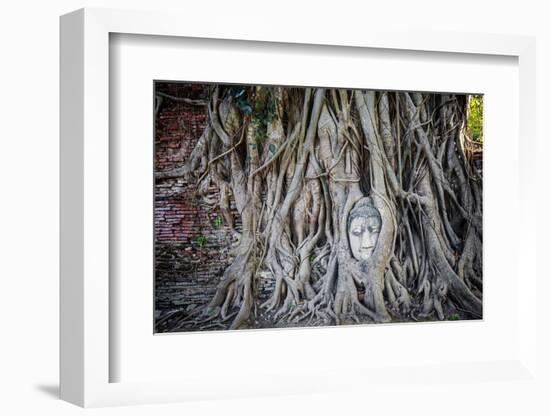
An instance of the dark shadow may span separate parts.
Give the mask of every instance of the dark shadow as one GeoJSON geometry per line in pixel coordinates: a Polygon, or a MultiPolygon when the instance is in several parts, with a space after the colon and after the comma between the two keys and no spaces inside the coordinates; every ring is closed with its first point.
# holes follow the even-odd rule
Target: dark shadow
{"type": "Polygon", "coordinates": [[[40,385],[35,385],[36,390],[37,390],[48,396],[55,399],[59,399],[59,385],[57,384],[38,384],[40,385]]]}

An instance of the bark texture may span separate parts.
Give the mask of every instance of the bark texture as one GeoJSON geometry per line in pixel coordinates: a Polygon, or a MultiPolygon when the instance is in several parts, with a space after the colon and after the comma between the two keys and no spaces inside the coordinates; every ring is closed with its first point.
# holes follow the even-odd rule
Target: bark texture
{"type": "Polygon", "coordinates": [[[193,102],[208,106],[209,124],[185,165],[157,175],[156,180],[184,176],[195,184],[198,194],[213,182],[220,190],[220,200],[208,202],[219,205],[225,222],[238,236],[233,263],[226,269],[211,303],[191,313],[171,316],[173,330],[250,327],[252,320],[260,316],[269,317],[274,326],[315,325],[443,319],[473,319],[482,317],[482,180],[473,160],[482,150],[465,135],[468,96],[379,91],[212,85],[209,102],[193,102]],[[380,215],[381,225],[374,250],[367,260],[359,260],[352,255],[349,238],[349,217],[356,204],[367,196],[380,215]],[[258,296],[260,279],[275,279],[275,287],[268,300],[260,303],[258,296]],[[235,219],[230,209],[230,200],[235,202],[243,229],[234,230],[235,219]]]}

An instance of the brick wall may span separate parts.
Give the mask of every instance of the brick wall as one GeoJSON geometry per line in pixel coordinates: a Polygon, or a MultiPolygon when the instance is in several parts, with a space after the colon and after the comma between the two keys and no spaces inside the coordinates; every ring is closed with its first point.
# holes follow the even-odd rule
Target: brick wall
{"type": "MultiPolygon", "coordinates": [[[[203,304],[212,296],[220,276],[230,260],[226,250],[220,255],[220,248],[225,240],[230,237],[224,225],[219,223],[220,214],[216,210],[204,206],[196,196],[194,187],[181,178],[157,181],[155,187],[155,307],[158,316],[164,311],[180,307],[187,308],[203,304]]],[[[160,172],[181,166],[188,158],[206,126],[208,109],[164,98],[155,123],[155,171],[160,172]]],[[[157,83],[156,89],[174,96],[194,98],[199,98],[203,93],[203,88],[197,85],[177,83],[157,83]]],[[[216,194],[218,190],[212,187],[211,193],[216,194]]]]}
{"type": "MultiPolygon", "coordinates": [[[[191,310],[210,301],[221,276],[232,260],[230,253],[231,248],[236,242],[231,230],[223,222],[219,208],[206,206],[201,199],[195,196],[195,187],[181,179],[168,179],[156,182],[155,189],[155,302],[156,316],[162,316],[165,312],[176,309],[191,310]]],[[[158,114],[155,127],[155,172],[165,171],[182,165],[189,157],[207,123],[207,107],[195,106],[163,98],[163,103],[158,114]]],[[[177,97],[203,98],[204,86],[199,84],[165,83],[157,84],[157,90],[177,97]]],[[[272,288],[272,281],[262,285],[261,291],[264,298],[272,288]]],[[[218,189],[212,185],[209,190],[209,197],[218,198],[218,189]]],[[[236,228],[241,226],[237,211],[233,210],[236,228]]]]}
{"type": "MultiPolygon", "coordinates": [[[[188,158],[206,126],[207,111],[205,107],[194,106],[179,102],[172,101],[165,98],[156,120],[155,131],[155,172],[162,172],[182,165],[188,158]]],[[[207,216],[191,204],[185,202],[194,199],[194,189],[181,179],[157,181],[155,189],[155,233],[156,241],[175,241],[188,242],[193,237],[196,217],[199,214],[201,222],[207,221],[207,216]]],[[[193,89],[187,84],[157,84],[157,89],[174,96],[193,96],[193,89]]]]}

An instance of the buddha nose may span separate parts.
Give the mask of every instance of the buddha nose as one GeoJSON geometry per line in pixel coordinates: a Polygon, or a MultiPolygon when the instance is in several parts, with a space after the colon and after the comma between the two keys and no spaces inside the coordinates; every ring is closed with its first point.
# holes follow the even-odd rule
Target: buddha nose
{"type": "Polygon", "coordinates": [[[361,248],[366,249],[371,248],[375,245],[374,244],[371,233],[367,232],[365,232],[362,237],[361,244],[361,248]]]}

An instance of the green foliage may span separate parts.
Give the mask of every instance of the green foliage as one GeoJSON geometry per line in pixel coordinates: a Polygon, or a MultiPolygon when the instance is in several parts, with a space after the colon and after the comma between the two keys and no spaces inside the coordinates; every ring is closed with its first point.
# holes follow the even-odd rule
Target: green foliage
{"type": "Polygon", "coordinates": [[[199,235],[195,240],[195,244],[200,248],[203,248],[207,241],[207,237],[203,235],[199,235]]]}
{"type": "Polygon", "coordinates": [[[248,99],[247,88],[244,86],[232,86],[227,88],[224,95],[232,97],[235,102],[241,111],[245,114],[250,114],[253,112],[253,108],[248,99]]]}
{"type": "Polygon", "coordinates": [[[216,229],[220,228],[223,222],[220,216],[216,216],[212,223],[213,225],[216,229]]]}
{"type": "Polygon", "coordinates": [[[273,97],[271,88],[267,87],[260,87],[252,88],[240,85],[235,85],[226,87],[224,93],[224,97],[231,97],[242,112],[247,115],[251,115],[251,121],[255,128],[255,139],[257,144],[261,144],[267,133],[267,125],[275,120],[276,116],[275,102],[273,97]]]}
{"type": "Polygon", "coordinates": [[[456,314],[451,314],[446,318],[450,321],[456,321],[460,319],[460,317],[456,314]]]}
{"type": "Polygon", "coordinates": [[[467,128],[471,138],[476,142],[481,144],[483,141],[483,95],[471,95],[468,106],[468,113],[467,128]]]}

